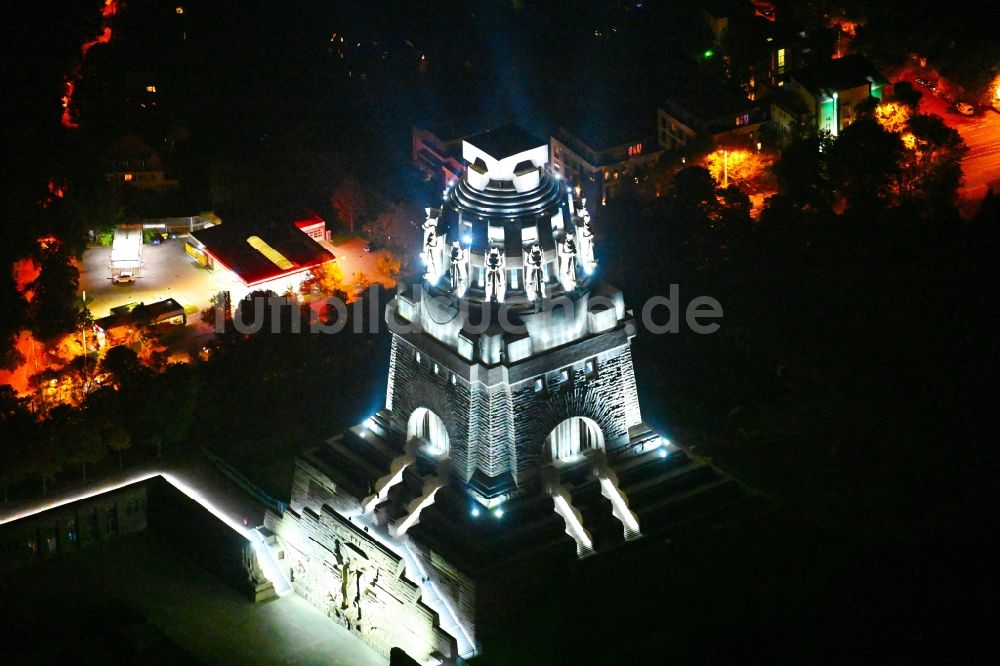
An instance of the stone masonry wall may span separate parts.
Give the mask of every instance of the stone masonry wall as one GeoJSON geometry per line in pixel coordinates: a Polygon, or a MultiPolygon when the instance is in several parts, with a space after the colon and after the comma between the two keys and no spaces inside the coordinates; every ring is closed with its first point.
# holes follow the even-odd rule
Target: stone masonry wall
{"type": "Polygon", "coordinates": [[[330,617],[351,631],[382,655],[388,656],[392,646],[400,647],[413,657],[422,661],[433,655],[454,659],[457,654],[456,640],[442,629],[437,613],[421,602],[421,586],[408,578],[402,558],[379,543],[375,538],[327,505],[317,510],[307,507],[298,512],[288,508],[280,518],[268,513],[267,526],[275,533],[281,550],[280,561],[290,576],[296,592],[330,617]]]}
{"type": "Polygon", "coordinates": [[[573,416],[589,417],[599,424],[604,434],[606,448],[613,449],[627,442],[628,429],[641,421],[630,347],[627,343],[611,349],[588,351],[588,342],[571,346],[561,352],[566,358],[565,364],[545,373],[522,380],[513,385],[502,383],[490,387],[478,381],[469,382],[453,373],[426,353],[420,353],[404,339],[394,336],[389,378],[393,426],[405,436],[407,419],[419,407],[426,407],[442,418],[449,432],[452,466],[463,480],[470,479],[477,467],[492,478],[510,470],[518,483],[531,479],[540,467],[544,440],[560,421],[573,416]],[[537,392],[535,379],[544,377],[544,389],[537,392]],[[596,363],[596,373],[589,372],[586,364],[590,359],[596,363]],[[570,377],[564,380],[560,374],[567,371],[570,377]]]}
{"type": "Polygon", "coordinates": [[[468,381],[452,373],[439,363],[435,373],[436,361],[424,352],[417,361],[417,349],[394,334],[389,376],[389,385],[392,396],[391,413],[391,426],[405,438],[408,419],[417,408],[422,407],[429,409],[442,419],[448,431],[450,448],[450,461],[453,469],[463,480],[468,480],[474,472],[477,458],[475,450],[470,451],[470,442],[480,442],[478,424],[471,423],[472,406],[474,402],[479,406],[479,398],[468,381]]]}
{"type": "Polygon", "coordinates": [[[550,432],[564,419],[574,416],[590,417],[602,428],[606,449],[613,449],[628,442],[628,428],[641,422],[630,349],[627,344],[591,358],[596,362],[596,372],[591,375],[587,372],[586,362],[591,359],[583,358],[545,376],[545,389],[536,392],[535,380],[523,381],[512,387],[516,471],[515,475],[519,483],[532,477],[542,463],[544,442],[550,432]],[[563,381],[559,373],[564,369],[570,377],[563,381]]]}

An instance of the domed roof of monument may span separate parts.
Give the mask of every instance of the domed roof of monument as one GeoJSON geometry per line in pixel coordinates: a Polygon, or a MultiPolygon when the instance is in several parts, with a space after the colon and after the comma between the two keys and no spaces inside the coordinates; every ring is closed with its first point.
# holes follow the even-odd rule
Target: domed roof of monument
{"type": "Polygon", "coordinates": [[[506,125],[466,138],[465,141],[498,161],[508,157],[516,155],[540,146],[547,145],[547,141],[541,139],[531,134],[517,125],[506,125]]]}

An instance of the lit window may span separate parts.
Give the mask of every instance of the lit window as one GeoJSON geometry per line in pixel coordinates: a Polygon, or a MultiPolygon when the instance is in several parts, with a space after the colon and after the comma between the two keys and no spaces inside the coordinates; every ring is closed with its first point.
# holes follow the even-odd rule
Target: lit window
{"type": "Polygon", "coordinates": [[[597,377],[597,368],[596,359],[588,359],[585,364],[585,374],[588,379],[593,379],[597,377]]]}
{"type": "Polygon", "coordinates": [[[537,393],[544,391],[545,387],[545,383],[544,378],[540,377],[535,380],[534,385],[534,391],[537,393]]]}
{"type": "Polygon", "coordinates": [[[538,231],[536,225],[532,225],[527,227],[522,228],[522,243],[526,245],[537,242],[538,240],[538,231]]]}
{"type": "Polygon", "coordinates": [[[124,175],[123,173],[123,178],[124,182],[132,182],[134,179],[134,174],[130,173],[125,173],[124,175]]]}
{"type": "Polygon", "coordinates": [[[452,373],[450,377],[450,381],[452,385],[457,385],[457,375],[453,373],[452,373]]]}
{"type": "Polygon", "coordinates": [[[785,49],[783,48],[778,50],[777,55],[777,64],[779,73],[783,73],[785,66],[785,49]]]}
{"type": "Polygon", "coordinates": [[[440,368],[438,364],[434,362],[433,366],[433,370],[436,375],[440,375],[440,368]]]}
{"type": "Polygon", "coordinates": [[[415,354],[415,357],[416,363],[420,364],[422,361],[422,356],[421,354],[418,350],[415,354]]]}

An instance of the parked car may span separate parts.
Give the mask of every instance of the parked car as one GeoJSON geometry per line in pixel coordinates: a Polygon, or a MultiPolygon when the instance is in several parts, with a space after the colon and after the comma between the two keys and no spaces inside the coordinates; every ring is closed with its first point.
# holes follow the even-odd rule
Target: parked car
{"type": "Polygon", "coordinates": [[[957,102],[954,107],[960,114],[967,116],[971,116],[975,114],[975,108],[973,105],[966,102],[957,102]]]}
{"type": "Polygon", "coordinates": [[[132,272],[126,270],[120,272],[113,277],[113,282],[121,284],[122,283],[130,283],[134,282],[135,278],[132,272]]]}
{"type": "Polygon", "coordinates": [[[382,249],[386,247],[388,243],[386,238],[381,236],[374,237],[365,245],[364,250],[366,253],[376,251],[382,249]]]}

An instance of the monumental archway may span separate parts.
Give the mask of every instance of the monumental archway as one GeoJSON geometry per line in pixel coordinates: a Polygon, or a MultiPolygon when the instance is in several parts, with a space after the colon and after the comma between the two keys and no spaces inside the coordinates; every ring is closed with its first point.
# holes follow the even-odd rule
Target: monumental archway
{"type": "Polygon", "coordinates": [[[450,449],[450,441],[446,427],[442,419],[435,412],[423,407],[416,408],[409,418],[407,428],[407,440],[416,437],[423,439],[426,443],[426,452],[436,456],[443,456],[448,454],[450,449]]]}
{"type": "Polygon", "coordinates": [[[544,448],[544,455],[547,460],[552,461],[564,460],[577,455],[586,450],[604,448],[604,437],[600,426],[591,418],[579,416],[575,416],[566,419],[561,422],[550,432],[545,441],[544,448]]]}

